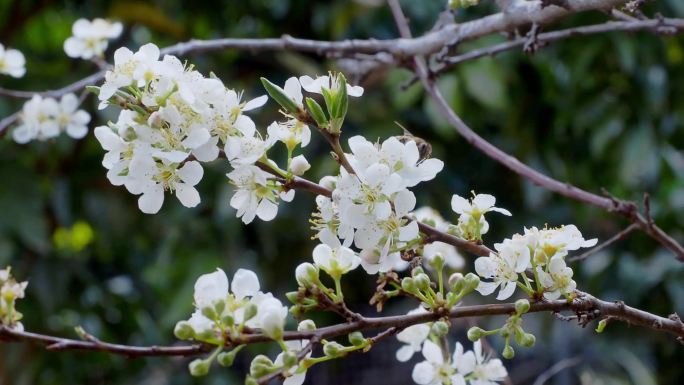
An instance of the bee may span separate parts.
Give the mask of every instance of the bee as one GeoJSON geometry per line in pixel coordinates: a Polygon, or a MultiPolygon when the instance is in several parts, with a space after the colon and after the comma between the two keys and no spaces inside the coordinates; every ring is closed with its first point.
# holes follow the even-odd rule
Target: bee
{"type": "Polygon", "coordinates": [[[403,131],[403,135],[394,136],[402,143],[406,143],[410,141],[414,141],[418,149],[421,161],[430,158],[432,151],[432,146],[425,140],[419,137],[415,136],[407,129],[399,123],[395,121],[395,122],[403,131]]]}

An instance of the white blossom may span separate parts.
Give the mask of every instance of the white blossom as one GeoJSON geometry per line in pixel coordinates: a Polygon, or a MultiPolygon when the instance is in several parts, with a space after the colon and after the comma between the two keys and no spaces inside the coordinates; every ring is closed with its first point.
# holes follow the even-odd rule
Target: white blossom
{"type": "Polygon", "coordinates": [[[472,239],[479,240],[483,234],[487,233],[489,229],[489,225],[484,216],[487,212],[498,212],[504,215],[511,216],[511,214],[508,210],[500,208],[494,206],[496,199],[492,195],[486,194],[476,194],[470,201],[454,193],[451,202],[451,206],[453,211],[460,215],[458,223],[458,228],[462,234],[466,239],[472,239]]]}
{"type": "Polygon", "coordinates": [[[343,246],[332,248],[326,244],[318,244],[313,251],[313,258],[316,265],[321,269],[326,272],[332,277],[338,279],[342,275],[354,270],[360,264],[360,258],[350,249],[343,246]]]}
{"type": "MultiPolygon", "coordinates": [[[[397,360],[401,362],[405,362],[411,359],[415,352],[421,351],[423,342],[426,341],[430,333],[431,327],[431,323],[423,323],[409,326],[397,334],[397,339],[404,344],[396,353],[397,360]]],[[[420,306],[419,307],[408,312],[407,315],[426,313],[428,311],[420,306]]]]}
{"type": "Polygon", "coordinates": [[[122,23],[116,22],[112,22],[99,18],[93,20],[79,19],[72,25],[72,32],[73,36],[69,37],[64,43],[64,49],[68,57],[76,58],[89,59],[95,57],[102,56],[107,48],[109,39],[114,39],[120,36],[123,29],[122,23]]]}
{"type": "Polygon", "coordinates": [[[24,55],[18,50],[9,48],[6,48],[0,43],[0,74],[5,74],[17,78],[23,77],[26,72],[25,66],[26,62],[24,55]]]}
{"type": "Polygon", "coordinates": [[[277,201],[277,197],[273,190],[269,185],[269,179],[270,175],[256,166],[252,165],[240,166],[229,173],[227,175],[231,182],[236,186],[237,190],[230,201],[230,205],[237,210],[237,216],[246,224],[251,223],[256,216],[265,221],[270,221],[276,216],[278,208],[277,201]]]}
{"type": "MultiPolygon", "coordinates": [[[[331,90],[335,92],[339,89],[339,81],[337,76],[333,75],[327,76],[320,76],[314,79],[309,76],[300,76],[299,81],[302,88],[308,92],[322,94],[322,89],[331,90]]],[[[346,88],[348,96],[359,97],[363,95],[364,89],[359,86],[355,86],[347,84],[346,88]]]]}
{"type": "Polygon", "coordinates": [[[576,282],[572,280],[573,272],[571,268],[567,267],[564,258],[561,256],[553,256],[547,266],[549,270],[545,271],[541,266],[537,266],[538,277],[545,290],[544,297],[551,300],[559,298],[562,295],[567,295],[572,293],[576,288],[576,282]]]}
{"type": "Polygon", "coordinates": [[[290,167],[291,172],[295,175],[299,176],[303,175],[306,171],[310,169],[311,165],[303,155],[298,155],[292,159],[290,167]]]}
{"type": "Polygon", "coordinates": [[[509,242],[496,245],[498,253],[492,253],[487,257],[481,257],[475,260],[475,269],[478,275],[484,278],[493,280],[490,282],[481,281],[476,290],[483,295],[490,295],[497,287],[501,288],[497,297],[498,300],[504,300],[510,297],[515,290],[519,275],[525,271],[530,265],[530,250],[524,243],[518,242],[509,242]]]}

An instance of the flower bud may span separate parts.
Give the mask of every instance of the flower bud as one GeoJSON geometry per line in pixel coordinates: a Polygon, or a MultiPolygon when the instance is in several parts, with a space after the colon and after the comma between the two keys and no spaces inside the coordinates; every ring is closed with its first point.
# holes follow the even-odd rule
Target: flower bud
{"type": "Polygon", "coordinates": [[[303,155],[300,155],[293,158],[290,165],[290,171],[295,175],[299,176],[303,175],[306,171],[310,169],[311,165],[309,163],[303,155]]]}
{"type": "Polygon", "coordinates": [[[420,266],[416,266],[411,272],[411,276],[415,278],[418,275],[424,273],[424,269],[420,266]]]}
{"type": "Polygon", "coordinates": [[[233,350],[229,352],[224,352],[220,353],[217,357],[217,360],[220,365],[224,367],[231,367],[237,354],[237,350],[233,350]]]}
{"type": "Polygon", "coordinates": [[[285,295],[288,300],[292,303],[295,304],[299,303],[299,292],[297,291],[290,291],[292,292],[287,292],[285,295]]]}
{"type": "Polygon", "coordinates": [[[417,287],[414,279],[409,277],[406,277],[402,279],[401,285],[403,290],[409,293],[414,293],[417,291],[417,287]]]}
{"type": "Polygon", "coordinates": [[[478,286],[480,282],[480,277],[473,273],[468,273],[464,278],[465,281],[464,290],[467,290],[469,292],[476,289],[478,286]]]}
{"type": "Polygon", "coordinates": [[[174,329],[174,334],[178,339],[182,340],[186,340],[192,338],[194,331],[192,327],[188,321],[181,321],[176,324],[176,325],[174,329]]]}
{"type": "Polygon", "coordinates": [[[436,253],[430,262],[430,264],[434,269],[434,270],[439,272],[440,271],[444,268],[445,263],[445,259],[441,253],[436,253]]]}
{"type": "Polygon", "coordinates": [[[430,283],[430,279],[428,275],[424,273],[421,273],[414,277],[414,279],[416,286],[419,290],[425,291],[429,289],[430,283]]]}
{"type": "Polygon", "coordinates": [[[486,332],[482,328],[475,326],[469,329],[467,333],[467,337],[469,340],[474,342],[477,341],[484,336],[486,332]]]}
{"type": "Polygon", "coordinates": [[[317,267],[312,264],[307,262],[299,265],[296,269],[295,273],[298,284],[302,287],[309,287],[314,285],[319,279],[319,272],[317,267]]]}
{"type": "Polygon", "coordinates": [[[311,331],[316,330],[316,326],[313,320],[309,319],[305,319],[298,324],[297,330],[300,331],[311,331]]]}
{"type": "Polygon", "coordinates": [[[511,359],[515,356],[515,352],[511,345],[506,345],[502,353],[502,357],[503,357],[506,359],[511,359]]]}
{"type": "Polygon", "coordinates": [[[536,341],[536,337],[533,334],[529,333],[524,333],[521,338],[520,341],[520,345],[524,347],[533,347],[536,341]]]}
{"type": "Polygon", "coordinates": [[[455,292],[459,292],[462,288],[465,283],[463,274],[458,272],[450,275],[447,282],[449,287],[451,291],[455,292]]]}
{"type": "Polygon", "coordinates": [[[440,337],[446,335],[449,331],[449,326],[446,322],[442,321],[438,321],[434,323],[432,327],[432,331],[436,336],[440,337]]]}
{"type": "Polygon", "coordinates": [[[252,361],[250,365],[250,372],[251,376],[258,378],[266,375],[270,373],[273,369],[274,364],[266,355],[260,354],[255,357],[252,361]]]}
{"type": "Polygon", "coordinates": [[[360,346],[364,344],[365,343],[365,339],[362,333],[358,331],[357,331],[350,333],[348,337],[351,344],[355,346],[360,346]]]}
{"type": "Polygon", "coordinates": [[[287,367],[291,367],[296,365],[298,361],[297,362],[297,358],[296,354],[291,351],[287,351],[283,353],[283,364],[287,367]]]}
{"type": "Polygon", "coordinates": [[[198,377],[207,375],[209,371],[210,365],[210,361],[203,359],[196,359],[189,363],[189,370],[192,376],[198,377]]]}
{"type": "Polygon", "coordinates": [[[251,319],[256,315],[258,310],[257,306],[253,303],[252,304],[251,302],[246,305],[244,313],[244,317],[243,321],[247,321],[251,319]]]}
{"type": "Polygon", "coordinates": [[[232,327],[234,324],[234,318],[232,314],[227,314],[223,316],[222,315],[221,321],[222,319],[223,324],[229,327],[232,327]]]}
{"type": "Polygon", "coordinates": [[[343,348],[345,347],[338,343],[333,341],[334,342],[329,342],[325,344],[323,350],[325,355],[331,357],[339,357],[342,353],[343,348]]]}
{"type": "Polygon", "coordinates": [[[530,304],[528,300],[526,299],[520,299],[515,302],[515,310],[518,315],[520,315],[528,312],[530,308],[530,304]]]}
{"type": "Polygon", "coordinates": [[[245,379],[244,385],[258,385],[258,381],[253,377],[251,376],[247,376],[245,379]]]}

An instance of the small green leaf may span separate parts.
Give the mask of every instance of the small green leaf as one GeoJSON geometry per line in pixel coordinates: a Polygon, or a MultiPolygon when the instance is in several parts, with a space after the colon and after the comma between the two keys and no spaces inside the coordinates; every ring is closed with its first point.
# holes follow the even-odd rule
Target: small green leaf
{"type": "Polygon", "coordinates": [[[320,127],[326,127],[328,124],[328,120],[322,108],[313,98],[307,97],[306,99],[306,103],[309,110],[310,114],[316,122],[320,127]]]}
{"type": "Polygon", "coordinates": [[[268,94],[282,107],[288,112],[295,115],[299,112],[299,106],[287,95],[283,89],[267,80],[268,79],[262,77],[261,80],[264,87],[268,94]]]}
{"type": "Polygon", "coordinates": [[[87,86],[86,85],[85,90],[99,96],[100,91],[100,87],[96,86],[87,86]]]}

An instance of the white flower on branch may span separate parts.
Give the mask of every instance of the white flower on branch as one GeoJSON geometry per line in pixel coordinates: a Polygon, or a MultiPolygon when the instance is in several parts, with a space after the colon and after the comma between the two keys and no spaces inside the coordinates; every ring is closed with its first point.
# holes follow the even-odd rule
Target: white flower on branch
{"type": "Polygon", "coordinates": [[[18,143],[25,143],[35,140],[43,141],[57,137],[61,132],[65,132],[71,137],[75,139],[83,138],[87,132],[87,125],[90,120],[90,116],[86,111],[78,109],[79,103],[78,99],[73,93],[63,95],[59,102],[52,98],[43,98],[39,95],[35,95],[28,101],[24,105],[21,112],[21,123],[13,131],[13,139],[18,143]]]}
{"type": "Polygon", "coordinates": [[[542,266],[537,266],[537,272],[541,283],[545,290],[544,297],[551,300],[557,299],[562,295],[567,295],[572,293],[576,288],[576,282],[572,280],[573,272],[571,268],[567,267],[563,256],[553,256],[547,266],[546,272],[542,266]]]}
{"type": "Polygon", "coordinates": [[[292,196],[278,193],[270,174],[253,165],[244,165],[237,168],[227,174],[232,184],[236,186],[237,190],[230,201],[230,205],[237,210],[237,217],[241,218],[245,225],[251,223],[256,216],[265,221],[269,221],[276,217],[278,206],[277,202],[279,197],[285,200],[291,200],[292,196]]]}
{"type": "Polygon", "coordinates": [[[475,269],[478,275],[487,279],[493,279],[489,282],[481,281],[476,290],[486,296],[494,292],[498,286],[500,289],[497,299],[504,300],[508,298],[514,293],[519,276],[519,274],[524,272],[530,265],[530,251],[526,244],[519,242],[505,242],[507,243],[494,245],[499,253],[492,253],[487,257],[481,257],[475,260],[475,269]]]}
{"type": "Polygon", "coordinates": [[[28,281],[22,282],[17,282],[11,274],[11,267],[7,267],[0,270],[0,325],[3,325],[18,331],[23,331],[23,326],[21,322],[19,322],[22,318],[22,314],[16,310],[16,300],[25,297],[25,290],[28,285],[28,281]]]}
{"type": "Polygon", "coordinates": [[[485,219],[484,215],[489,212],[498,212],[504,215],[511,216],[511,214],[508,210],[500,208],[494,206],[496,200],[494,196],[487,194],[476,194],[470,201],[454,193],[451,202],[451,206],[453,211],[460,215],[458,223],[458,228],[464,238],[474,240],[480,240],[482,235],[488,232],[489,228],[489,224],[485,219]]]}
{"type": "Polygon", "coordinates": [[[313,251],[313,259],[316,265],[331,276],[336,279],[358,267],[361,259],[352,250],[343,246],[332,248],[326,244],[318,244],[313,251]]]}
{"type": "Polygon", "coordinates": [[[7,48],[0,44],[0,74],[3,74],[11,76],[15,78],[21,78],[26,72],[25,66],[26,62],[24,55],[19,50],[7,48]]]}
{"type": "MultiPolygon", "coordinates": [[[[299,81],[302,88],[308,92],[322,94],[324,89],[326,90],[330,90],[336,93],[339,88],[339,80],[337,76],[331,75],[326,75],[324,76],[320,76],[314,79],[309,76],[300,76],[299,81]]],[[[359,97],[363,95],[364,89],[360,86],[354,86],[347,83],[346,90],[348,96],[359,97]]]]}
{"type": "Polygon", "coordinates": [[[567,255],[569,251],[574,251],[580,248],[592,247],[599,241],[596,239],[585,240],[581,233],[575,225],[566,225],[556,228],[552,228],[538,229],[534,227],[525,230],[524,235],[529,247],[533,250],[533,255],[537,264],[545,264],[556,256],[563,257],[567,255]]]}
{"type": "Polygon", "coordinates": [[[64,43],[64,49],[67,56],[74,58],[90,59],[94,57],[101,57],[107,48],[108,44],[108,40],[118,38],[122,32],[123,28],[122,23],[116,22],[111,22],[102,18],[97,18],[91,21],[86,19],[79,19],[72,25],[72,32],[73,36],[69,37],[64,43]]]}
{"type": "Polygon", "coordinates": [[[349,162],[357,173],[362,173],[376,164],[382,164],[387,166],[391,173],[396,173],[401,179],[403,187],[412,187],[421,182],[432,180],[442,170],[444,165],[442,161],[434,158],[421,160],[416,141],[409,141],[403,143],[393,136],[387,139],[380,145],[372,143],[361,136],[353,136],[348,142],[352,152],[348,157],[349,162]]]}
{"type": "Polygon", "coordinates": [[[307,146],[311,138],[311,132],[309,127],[300,121],[295,119],[291,119],[285,122],[274,122],[266,128],[269,136],[274,138],[279,141],[283,142],[291,152],[299,144],[302,148],[307,146]]]}
{"type": "MultiPolygon", "coordinates": [[[[410,326],[406,328],[397,334],[397,339],[404,344],[401,348],[397,350],[396,355],[397,360],[401,362],[405,362],[411,359],[415,353],[421,351],[423,343],[426,341],[430,333],[431,327],[431,323],[425,323],[423,324],[418,324],[410,326]]],[[[426,313],[428,311],[420,305],[419,307],[408,312],[407,315],[426,313]]]]}

